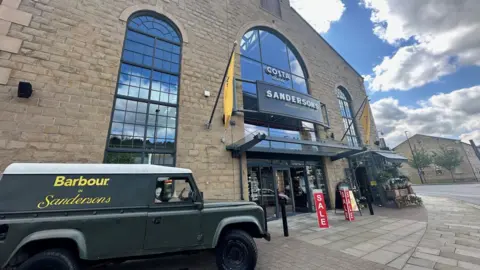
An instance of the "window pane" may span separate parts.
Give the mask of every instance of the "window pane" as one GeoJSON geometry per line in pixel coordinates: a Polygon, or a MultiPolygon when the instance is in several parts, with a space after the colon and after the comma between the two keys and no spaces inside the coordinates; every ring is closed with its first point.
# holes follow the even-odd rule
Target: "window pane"
{"type": "Polygon", "coordinates": [[[113,121],[119,122],[123,122],[125,118],[125,112],[123,111],[115,110],[114,112],[113,121]]]}
{"type": "Polygon", "coordinates": [[[290,49],[288,49],[288,53],[290,66],[292,74],[296,75],[300,77],[305,78],[305,77],[302,66],[301,67],[300,63],[294,54],[290,49]]]}
{"type": "Polygon", "coordinates": [[[259,31],[262,54],[263,63],[269,64],[273,67],[288,71],[290,70],[287,52],[287,48],[286,44],[274,35],[265,31],[261,30],[259,31]]]}
{"type": "Polygon", "coordinates": [[[143,153],[123,153],[107,152],[106,155],[106,163],[127,164],[142,164],[142,159],[143,153]]]}
{"type": "Polygon", "coordinates": [[[262,133],[268,135],[268,128],[266,127],[258,126],[250,124],[245,123],[244,126],[244,136],[247,137],[247,136],[262,133]]]}
{"type": "Polygon", "coordinates": [[[300,133],[299,131],[287,130],[281,129],[271,128],[269,129],[270,133],[269,135],[273,137],[278,137],[283,138],[300,140],[300,133]]]}
{"type": "Polygon", "coordinates": [[[296,90],[299,92],[303,93],[308,94],[307,86],[306,83],[305,79],[296,76],[292,76],[293,86],[294,90],[296,90]]]}
{"type": "Polygon", "coordinates": [[[135,31],[128,30],[127,33],[127,40],[135,41],[142,44],[150,46],[153,46],[154,44],[154,38],[138,33],[134,32],[135,31]]]}
{"type": "Polygon", "coordinates": [[[262,80],[262,69],[261,64],[252,60],[248,59],[244,57],[241,57],[241,78],[247,80],[255,81],[260,80],[262,80]]]}
{"type": "Polygon", "coordinates": [[[236,84],[241,90],[242,88],[243,93],[247,93],[256,96],[256,84],[252,83],[245,82],[239,81],[237,81],[236,84]]]}
{"type": "Polygon", "coordinates": [[[258,30],[254,30],[247,32],[242,38],[240,46],[241,54],[253,59],[260,61],[260,49],[258,39],[258,30]]]}
{"type": "Polygon", "coordinates": [[[128,26],[133,29],[169,40],[176,42],[180,41],[179,35],[177,33],[169,24],[162,20],[148,16],[139,16],[129,21],[128,26]]]}

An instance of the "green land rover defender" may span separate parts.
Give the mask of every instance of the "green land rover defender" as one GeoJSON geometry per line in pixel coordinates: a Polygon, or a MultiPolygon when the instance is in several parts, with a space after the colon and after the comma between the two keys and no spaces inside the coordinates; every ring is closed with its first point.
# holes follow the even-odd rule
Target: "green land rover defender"
{"type": "Polygon", "coordinates": [[[255,269],[257,257],[257,249],[253,238],[264,238],[270,241],[262,208],[251,202],[204,202],[202,194],[197,188],[191,171],[187,169],[150,165],[94,164],[60,164],[34,163],[26,164],[16,163],[7,167],[0,177],[0,267],[8,269],[80,269],[93,265],[201,250],[215,249],[218,269],[255,269]]]}

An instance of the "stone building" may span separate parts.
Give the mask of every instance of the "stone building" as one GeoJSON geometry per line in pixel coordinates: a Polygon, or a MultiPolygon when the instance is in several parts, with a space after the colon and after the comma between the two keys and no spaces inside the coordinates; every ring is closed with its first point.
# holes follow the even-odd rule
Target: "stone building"
{"type": "MultiPolygon", "coordinates": [[[[392,150],[407,157],[410,161],[412,157],[412,150],[423,149],[430,154],[434,152],[441,153],[441,147],[445,147],[447,151],[455,149],[460,153],[463,161],[453,172],[454,176],[457,181],[476,181],[480,180],[480,160],[476,155],[473,147],[469,144],[457,140],[439,137],[417,134],[409,139],[401,143],[392,150]]],[[[434,163],[420,172],[423,175],[426,182],[431,183],[452,182],[452,177],[450,172],[434,163]]],[[[413,168],[407,163],[403,163],[402,167],[400,171],[411,179],[415,183],[421,183],[421,182],[418,170],[413,168]]]]}
{"type": "MultiPolygon", "coordinates": [[[[322,188],[327,195],[328,201],[334,203],[334,189],[337,182],[345,180],[348,163],[345,158],[333,159],[339,154],[362,149],[365,132],[355,116],[366,99],[363,78],[291,7],[288,0],[81,0],[0,0],[0,171],[13,162],[148,163],[191,168],[205,197],[210,199],[253,200],[283,191],[299,198],[291,211],[311,210],[311,189],[322,188]],[[224,130],[222,101],[218,105],[210,130],[206,128],[235,40],[236,69],[234,125],[224,130]],[[269,109],[259,107],[257,91],[257,85],[274,91],[271,99],[260,97],[269,109]],[[19,82],[30,83],[34,91],[29,98],[18,97],[19,82]],[[267,138],[253,146],[250,138],[256,134],[265,134],[267,138]]],[[[377,141],[375,123],[371,120],[371,143],[377,141]]]]}

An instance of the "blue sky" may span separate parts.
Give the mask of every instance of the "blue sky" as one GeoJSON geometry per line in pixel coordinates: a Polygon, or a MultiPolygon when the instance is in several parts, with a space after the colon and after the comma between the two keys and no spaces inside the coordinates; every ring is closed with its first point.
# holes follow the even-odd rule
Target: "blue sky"
{"type": "Polygon", "coordinates": [[[404,140],[404,132],[424,134],[459,139],[468,142],[471,138],[480,145],[480,84],[480,15],[480,0],[474,0],[291,0],[291,5],[365,78],[365,86],[369,95],[372,110],[380,137],[384,137],[389,146],[395,146],[404,140]]]}
{"type": "MultiPolygon", "coordinates": [[[[371,14],[371,10],[360,4],[358,0],[342,0],[345,6],[345,10],[340,20],[332,23],[328,32],[321,34],[360,74],[365,75],[370,74],[375,66],[381,63],[384,56],[392,55],[398,48],[391,45],[377,37],[373,32],[373,24],[370,18],[371,14]]],[[[416,88],[412,91],[369,92],[371,102],[377,101],[383,98],[392,97],[398,99],[402,105],[418,107],[417,101],[427,99],[434,94],[443,93],[448,93],[454,90],[464,88],[480,85],[480,67],[462,67],[456,73],[443,77],[440,81],[427,84],[416,88]]],[[[411,41],[407,41],[400,44],[406,44],[411,43],[411,41]]]]}

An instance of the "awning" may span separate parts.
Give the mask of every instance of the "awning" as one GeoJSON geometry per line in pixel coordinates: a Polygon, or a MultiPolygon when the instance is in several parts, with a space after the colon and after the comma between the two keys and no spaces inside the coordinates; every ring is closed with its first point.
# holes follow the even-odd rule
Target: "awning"
{"type": "Polygon", "coordinates": [[[351,158],[362,157],[366,154],[372,153],[373,154],[379,155],[387,159],[388,161],[393,162],[403,162],[408,161],[408,158],[405,157],[401,155],[395,153],[391,151],[381,150],[366,150],[368,151],[363,151],[359,153],[356,153],[350,156],[351,158]]]}
{"type": "Polygon", "coordinates": [[[331,141],[315,141],[299,140],[284,138],[267,136],[263,133],[255,133],[257,134],[252,134],[226,147],[227,150],[231,151],[234,156],[240,155],[244,152],[271,153],[300,155],[321,156],[326,156],[335,157],[343,153],[350,153],[351,154],[361,152],[363,148],[357,147],[353,147],[343,144],[331,141]]]}
{"type": "Polygon", "coordinates": [[[385,157],[385,158],[393,161],[402,162],[408,161],[408,158],[405,157],[400,155],[393,152],[375,151],[374,152],[374,153],[382,156],[385,157]]]}

